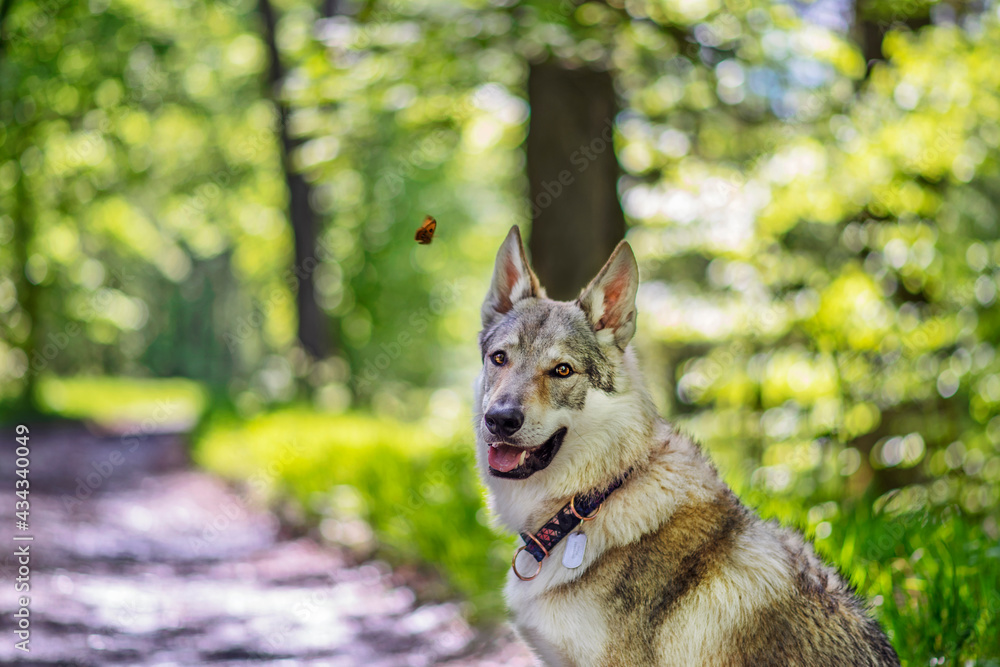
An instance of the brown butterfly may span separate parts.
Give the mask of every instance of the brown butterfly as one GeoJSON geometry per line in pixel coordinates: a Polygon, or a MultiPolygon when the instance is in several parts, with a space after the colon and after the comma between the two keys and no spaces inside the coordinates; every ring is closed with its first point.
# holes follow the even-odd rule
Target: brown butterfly
{"type": "Polygon", "coordinates": [[[416,232],[415,239],[419,244],[431,244],[436,228],[437,222],[433,217],[428,215],[416,232]]]}

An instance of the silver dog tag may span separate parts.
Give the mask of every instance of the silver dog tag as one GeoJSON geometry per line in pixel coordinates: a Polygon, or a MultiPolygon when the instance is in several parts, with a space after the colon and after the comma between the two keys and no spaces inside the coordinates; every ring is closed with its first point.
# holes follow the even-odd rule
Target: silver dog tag
{"type": "Polygon", "coordinates": [[[567,537],[567,542],[562,561],[563,566],[567,568],[572,569],[579,567],[583,561],[587,538],[585,534],[578,532],[574,532],[567,537]]]}

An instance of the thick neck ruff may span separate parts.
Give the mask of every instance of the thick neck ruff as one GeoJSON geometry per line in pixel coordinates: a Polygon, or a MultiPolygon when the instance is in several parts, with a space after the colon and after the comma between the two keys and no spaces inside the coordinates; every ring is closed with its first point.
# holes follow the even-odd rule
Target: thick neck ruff
{"type": "Polygon", "coordinates": [[[545,524],[534,534],[526,531],[519,534],[526,545],[518,549],[512,562],[513,571],[518,578],[526,581],[534,578],[540,572],[542,560],[567,536],[583,522],[594,518],[607,498],[626,481],[633,470],[629,469],[604,489],[581,496],[574,496],[571,501],[562,507],[556,515],[545,524]],[[527,551],[539,564],[538,570],[532,576],[524,576],[516,569],[516,559],[521,550],[527,551]]]}

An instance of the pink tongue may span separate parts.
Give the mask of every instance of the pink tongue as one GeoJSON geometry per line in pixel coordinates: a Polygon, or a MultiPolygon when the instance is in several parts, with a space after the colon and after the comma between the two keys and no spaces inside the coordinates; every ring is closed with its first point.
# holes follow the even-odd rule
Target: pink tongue
{"type": "Polygon", "coordinates": [[[496,447],[489,446],[488,451],[488,462],[490,467],[501,472],[508,472],[517,467],[523,450],[517,448],[504,445],[500,445],[496,447]]]}

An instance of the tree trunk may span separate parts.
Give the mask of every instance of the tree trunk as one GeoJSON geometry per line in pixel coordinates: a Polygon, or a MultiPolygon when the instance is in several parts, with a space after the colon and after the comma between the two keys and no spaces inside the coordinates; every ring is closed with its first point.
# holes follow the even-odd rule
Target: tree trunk
{"type": "Polygon", "coordinates": [[[930,8],[912,4],[900,4],[896,13],[884,7],[872,9],[872,0],[854,0],[854,22],[853,31],[866,63],[866,79],[874,65],[885,60],[882,44],[887,31],[904,26],[914,32],[931,23],[930,8]]]}
{"type": "Polygon", "coordinates": [[[6,19],[8,14],[14,3],[14,0],[0,0],[0,62],[2,60],[6,46],[6,19]]]}
{"type": "MultiPolygon", "coordinates": [[[[48,360],[38,354],[38,345],[41,322],[38,300],[38,288],[27,276],[27,266],[33,239],[34,223],[25,175],[21,172],[15,185],[14,237],[13,242],[14,266],[17,272],[15,282],[20,306],[29,323],[28,332],[25,339],[20,346],[28,360],[28,367],[21,390],[21,401],[24,406],[32,409],[35,405],[35,388],[37,381],[37,376],[48,368],[48,360]]],[[[30,134],[23,145],[29,145],[30,134]]],[[[13,137],[8,137],[9,142],[14,144],[13,137]]],[[[21,151],[16,149],[14,156],[19,155],[21,151]]]]}
{"type": "Polygon", "coordinates": [[[874,64],[884,60],[884,56],[882,50],[882,43],[885,33],[885,28],[876,21],[872,20],[860,19],[857,26],[858,38],[860,46],[866,65],[866,76],[871,70],[874,64]]]}
{"type": "MultiPolygon", "coordinates": [[[[295,256],[294,270],[297,277],[298,338],[304,349],[315,358],[322,358],[327,355],[329,346],[327,317],[317,302],[314,275],[319,262],[316,250],[319,228],[317,217],[310,202],[311,187],[304,177],[295,170],[290,158],[300,143],[290,136],[288,128],[289,108],[280,98],[280,88],[284,75],[276,40],[277,17],[270,0],[259,0],[258,8],[264,23],[264,36],[269,52],[269,73],[270,95],[279,115],[279,131],[282,148],[283,166],[288,192],[288,213],[294,236],[295,256]]],[[[328,1],[323,5],[333,11],[334,3],[328,1]]]]}
{"type": "Polygon", "coordinates": [[[613,125],[618,106],[609,72],[584,69],[569,69],[552,62],[530,66],[528,92],[531,111],[526,147],[532,224],[529,246],[534,267],[549,296],[558,299],[572,299],[595,276],[625,233],[625,223],[617,193],[619,167],[613,145],[613,125]]]}

